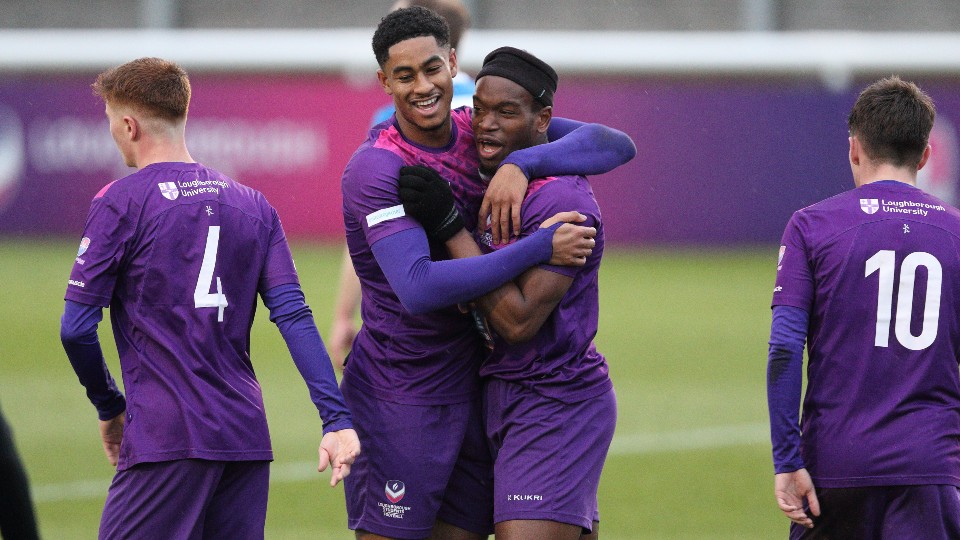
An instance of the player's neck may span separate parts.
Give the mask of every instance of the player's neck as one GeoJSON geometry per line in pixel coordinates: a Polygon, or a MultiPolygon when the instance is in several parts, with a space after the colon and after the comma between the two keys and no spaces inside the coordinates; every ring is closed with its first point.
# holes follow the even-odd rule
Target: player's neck
{"type": "Polygon", "coordinates": [[[184,141],[155,141],[153,144],[147,145],[138,149],[139,151],[135,157],[135,168],[141,169],[149,165],[157,163],[170,162],[193,163],[195,162],[185,145],[184,141]]]}
{"type": "Polygon", "coordinates": [[[880,164],[873,166],[864,166],[859,175],[857,185],[861,186],[884,180],[891,180],[901,182],[912,186],[916,186],[916,179],[917,171],[907,167],[898,167],[888,164],[880,164]]]}

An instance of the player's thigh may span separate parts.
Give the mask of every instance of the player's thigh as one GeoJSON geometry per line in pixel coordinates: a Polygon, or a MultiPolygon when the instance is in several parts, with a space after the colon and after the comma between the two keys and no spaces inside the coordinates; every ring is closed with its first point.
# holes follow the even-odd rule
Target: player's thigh
{"type": "Polygon", "coordinates": [[[472,532],[458,526],[452,525],[443,521],[436,521],[430,536],[428,540],[485,540],[490,536],[486,533],[482,533],[472,532]]]}
{"type": "Polygon", "coordinates": [[[545,520],[511,520],[496,523],[496,540],[520,540],[539,539],[562,540],[580,540],[583,529],[577,525],[545,520]]]}
{"type": "Polygon", "coordinates": [[[217,488],[223,469],[223,462],[195,460],[176,460],[165,462],[139,464],[117,473],[110,486],[101,521],[99,537],[103,539],[126,538],[163,538],[198,539],[203,537],[203,518],[207,504],[217,488]]]}
{"type": "Polygon", "coordinates": [[[576,525],[588,533],[599,518],[597,495],[601,473],[612,438],[616,420],[616,400],[612,390],[594,398],[570,404],[543,397],[512,384],[502,382],[487,385],[487,397],[497,404],[487,404],[487,433],[496,448],[495,471],[495,519],[497,523],[514,520],[544,520],[576,525]]]}
{"type": "Polygon", "coordinates": [[[269,484],[269,461],[239,461],[225,463],[222,476],[208,504],[204,522],[204,539],[245,540],[256,540],[263,539],[267,507],[269,484]]]}
{"type": "Polygon", "coordinates": [[[484,433],[481,400],[478,399],[471,404],[464,428],[464,434],[458,456],[450,475],[438,515],[439,523],[435,526],[433,538],[456,540],[463,538],[482,538],[493,533],[493,495],[494,485],[492,456],[484,433]],[[438,536],[438,529],[447,531],[438,536]]]}
{"type": "Polygon", "coordinates": [[[449,405],[409,405],[386,402],[344,383],[341,390],[351,411],[363,450],[351,469],[351,473],[344,481],[349,528],[390,538],[417,539],[430,537],[452,472],[458,459],[467,425],[471,416],[469,403],[449,405]]]}

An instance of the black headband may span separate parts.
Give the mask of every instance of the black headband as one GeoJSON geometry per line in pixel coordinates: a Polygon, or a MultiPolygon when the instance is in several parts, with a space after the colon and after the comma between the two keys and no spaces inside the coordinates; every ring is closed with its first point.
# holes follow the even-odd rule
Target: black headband
{"type": "Polygon", "coordinates": [[[551,106],[553,102],[553,96],[558,84],[558,75],[549,65],[526,51],[511,47],[501,47],[489,53],[485,58],[481,69],[476,77],[477,80],[487,75],[499,76],[513,81],[528,91],[535,99],[545,106],[551,106]]]}

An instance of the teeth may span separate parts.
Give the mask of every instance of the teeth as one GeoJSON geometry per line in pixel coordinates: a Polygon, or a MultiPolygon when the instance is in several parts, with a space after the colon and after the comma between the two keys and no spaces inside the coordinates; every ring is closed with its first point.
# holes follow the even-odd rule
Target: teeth
{"type": "Polygon", "coordinates": [[[419,102],[416,103],[418,107],[422,107],[425,108],[429,107],[433,105],[438,101],[438,97],[435,97],[428,100],[419,102]]]}

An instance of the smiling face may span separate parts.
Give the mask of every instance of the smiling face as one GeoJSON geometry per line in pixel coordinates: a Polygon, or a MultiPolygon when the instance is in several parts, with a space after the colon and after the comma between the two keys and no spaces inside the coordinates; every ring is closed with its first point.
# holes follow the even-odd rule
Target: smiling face
{"type": "Polygon", "coordinates": [[[450,140],[450,106],[452,98],[452,79],[457,73],[456,54],[448,47],[440,47],[433,36],[422,36],[401,41],[389,48],[389,56],[382,69],[378,71],[378,78],[385,91],[393,97],[398,123],[404,135],[418,144],[434,147],[445,146],[450,140]]]}
{"type": "Polygon", "coordinates": [[[499,76],[488,75],[478,79],[476,86],[472,122],[481,169],[486,174],[493,174],[501,163],[511,152],[546,142],[546,133],[552,114],[552,107],[543,107],[535,103],[530,93],[515,82],[499,76]]]}

